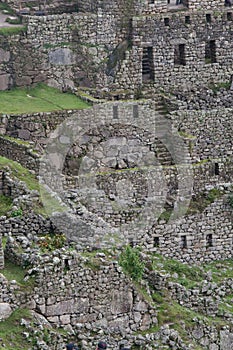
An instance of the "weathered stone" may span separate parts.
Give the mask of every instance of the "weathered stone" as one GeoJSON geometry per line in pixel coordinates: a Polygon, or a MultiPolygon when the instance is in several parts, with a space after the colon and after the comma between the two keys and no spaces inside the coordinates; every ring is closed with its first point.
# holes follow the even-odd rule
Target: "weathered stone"
{"type": "Polygon", "coordinates": [[[8,318],[11,314],[13,310],[12,309],[9,303],[0,303],[0,321],[2,321],[8,318]]]}

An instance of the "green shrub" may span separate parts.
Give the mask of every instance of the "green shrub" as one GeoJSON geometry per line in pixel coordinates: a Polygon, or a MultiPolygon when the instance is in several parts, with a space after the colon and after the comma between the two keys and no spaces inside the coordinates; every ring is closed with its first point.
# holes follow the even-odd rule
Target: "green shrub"
{"type": "Polygon", "coordinates": [[[18,209],[11,212],[11,217],[21,217],[23,213],[22,209],[18,209]]]}
{"type": "Polygon", "coordinates": [[[66,242],[66,236],[63,234],[56,234],[54,235],[48,234],[44,236],[43,236],[39,242],[39,245],[42,250],[47,250],[51,251],[55,249],[58,249],[63,247],[65,242],[66,242]]]}
{"type": "Polygon", "coordinates": [[[129,246],[127,246],[124,251],[120,254],[119,261],[119,263],[125,273],[131,277],[134,281],[138,281],[141,280],[144,270],[145,264],[141,261],[139,249],[137,248],[133,248],[129,246]]]}

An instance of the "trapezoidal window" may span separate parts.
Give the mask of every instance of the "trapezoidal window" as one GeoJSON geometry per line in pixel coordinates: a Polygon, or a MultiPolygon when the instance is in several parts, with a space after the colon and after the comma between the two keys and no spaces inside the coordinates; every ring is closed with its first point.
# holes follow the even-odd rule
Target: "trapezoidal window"
{"type": "Polygon", "coordinates": [[[210,40],[212,41],[207,42],[205,46],[205,62],[206,64],[211,63],[215,63],[217,62],[216,57],[216,44],[215,40],[210,40]]]}
{"type": "Polygon", "coordinates": [[[185,44],[180,44],[176,46],[175,45],[174,56],[174,64],[177,65],[186,65],[185,56],[185,44]]]}
{"type": "Polygon", "coordinates": [[[160,243],[159,237],[154,237],[154,247],[159,247],[160,243]]]}
{"type": "Polygon", "coordinates": [[[154,79],[154,66],[153,51],[153,47],[146,47],[144,48],[143,48],[142,67],[142,81],[144,82],[149,81],[153,81],[154,79]]]}
{"type": "Polygon", "coordinates": [[[206,14],[206,21],[207,23],[211,23],[212,19],[211,18],[211,14],[206,14]]]}
{"type": "Polygon", "coordinates": [[[228,21],[232,21],[233,15],[232,17],[232,12],[227,12],[227,19],[228,21]]]}
{"type": "Polygon", "coordinates": [[[187,238],[184,234],[184,236],[181,236],[181,240],[180,244],[182,249],[188,248],[187,247],[187,238]]]}
{"type": "Polygon", "coordinates": [[[206,237],[206,246],[209,247],[213,247],[213,238],[212,234],[207,234],[206,237]]]}

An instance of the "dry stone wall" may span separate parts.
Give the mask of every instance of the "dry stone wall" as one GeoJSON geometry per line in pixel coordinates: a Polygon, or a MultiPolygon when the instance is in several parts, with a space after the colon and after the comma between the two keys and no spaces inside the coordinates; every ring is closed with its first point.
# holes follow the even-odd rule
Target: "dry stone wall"
{"type": "Polygon", "coordinates": [[[228,20],[226,12],[211,13],[211,22],[207,24],[205,11],[197,14],[189,14],[189,18],[190,24],[185,23],[188,13],[170,14],[166,16],[169,26],[165,22],[165,16],[137,17],[133,17],[133,45],[121,67],[117,73],[115,80],[117,89],[123,86],[132,88],[142,84],[153,84],[156,86],[177,91],[188,90],[197,85],[207,85],[212,83],[225,82],[229,82],[232,74],[232,41],[230,29],[232,25],[232,21],[228,20]],[[143,54],[143,48],[151,47],[153,52],[151,66],[153,66],[154,78],[147,82],[143,82],[142,66],[143,54]],[[215,42],[216,48],[215,47],[216,62],[211,63],[205,59],[205,45],[211,40],[215,42]],[[184,59],[183,63],[175,63],[175,49],[181,47],[178,45],[183,45],[184,53],[183,57],[184,59]]]}
{"type": "Polygon", "coordinates": [[[41,16],[28,16],[27,21],[27,30],[24,34],[3,38],[0,45],[2,52],[0,89],[7,89],[13,85],[22,86],[44,81],[53,86],[65,89],[69,88],[73,89],[75,85],[102,88],[138,90],[142,85],[146,88],[148,84],[144,81],[142,67],[145,51],[148,47],[152,49],[151,68],[153,72],[153,78],[148,83],[166,89],[181,90],[190,89],[196,86],[230,81],[232,73],[232,40],[231,33],[232,23],[230,19],[229,10],[210,11],[208,19],[205,12],[196,13],[190,12],[170,13],[135,17],[134,6],[133,2],[128,3],[122,2],[113,4],[107,3],[100,7],[97,12],[41,16]],[[211,43],[211,57],[206,48],[211,43]],[[178,51],[180,58],[175,62],[175,55],[178,51]]]}
{"type": "Polygon", "coordinates": [[[1,156],[8,158],[20,163],[24,167],[29,169],[34,172],[38,173],[39,167],[39,156],[31,150],[30,146],[29,146],[21,144],[16,141],[9,140],[3,137],[0,137],[1,156]]]}
{"type": "Polygon", "coordinates": [[[218,200],[208,207],[202,213],[181,218],[175,222],[172,222],[167,224],[162,222],[154,226],[153,230],[143,237],[142,237],[144,248],[160,253],[166,257],[174,258],[187,263],[200,262],[225,259],[231,258],[232,254],[233,235],[232,216],[232,210],[227,202],[227,197],[226,200],[218,200]]]}

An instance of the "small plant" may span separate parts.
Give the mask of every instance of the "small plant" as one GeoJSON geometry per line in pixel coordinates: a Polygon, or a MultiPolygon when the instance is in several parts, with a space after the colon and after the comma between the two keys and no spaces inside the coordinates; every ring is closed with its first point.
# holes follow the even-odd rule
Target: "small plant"
{"type": "Polygon", "coordinates": [[[11,217],[21,217],[23,213],[22,209],[18,208],[20,209],[15,210],[11,212],[11,217]]]}
{"type": "Polygon", "coordinates": [[[39,245],[42,250],[47,250],[51,251],[55,249],[58,249],[63,247],[65,242],[66,242],[66,236],[63,234],[56,234],[54,235],[48,234],[41,238],[40,242],[39,240],[39,245]]]}
{"type": "Polygon", "coordinates": [[[229,90],[231,86],[231,82],[229,81],[225,82],[221,82],[217,84],[210,84],[209,88],[210,86],[210,88],[215,94],[222,89],[224,89],[229,90]]]}
{"type": "Polygon", "coordinates": [[[119,258],[119,263],[125,273],[129,275],[134,281],[138,281],[141,280],[144,270],[145,264],[141,261],[139,249],[137,248],[133,248],[129,246],[127,246],[123,252],[121,254],[119,258]]]}

